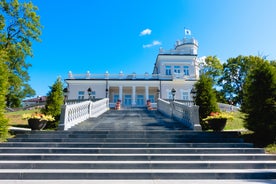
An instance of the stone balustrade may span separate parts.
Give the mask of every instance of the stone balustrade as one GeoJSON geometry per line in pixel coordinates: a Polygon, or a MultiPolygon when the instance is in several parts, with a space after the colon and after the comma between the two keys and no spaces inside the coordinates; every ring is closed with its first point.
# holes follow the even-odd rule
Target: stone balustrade
{"type": "Polygon", "coordinates": [[[73,126],[92,117],[97,117],[108,110],[109,110],[109,99],[105,98],[95,102],[89,101],[83,101],[78,103],[70,104],[65,104],[62,108],[61,118],[59,126],[59,129],[66,130],[67,130],[73,126]]]}
{"type": "Polygon", "coordinates": [[[202,130],[200,125],[199,122],[199,107],[195,105],[189,106],[183,103],[175,101],[167,101],[160,99],[158,99],[157,106],[158,111],[169,117],[177,120],[178,121],[179,121],[192,130],[202,130]]]}
{"type": "Polygon", "coordinates": [[[146,72],[145,74],[137,74],[135,73],[129,74],[120,73],[116,74],[111,74],[107,73],[103,74],[96,74],[90,73],[88,70],[86,74],[73,74],[70,70],[68,74],[68,79],[88,79],[86,80],[93,79],[103,79],[110,80],[108,79],[125,80],[153,80],[157,79],[168,80],[177,79],[194,80],[196,76],[192,75],[186,76],[188,75],[184,75],[184,73],[174,73],[171,75],[154,74],[150,74],[146,72]]]}

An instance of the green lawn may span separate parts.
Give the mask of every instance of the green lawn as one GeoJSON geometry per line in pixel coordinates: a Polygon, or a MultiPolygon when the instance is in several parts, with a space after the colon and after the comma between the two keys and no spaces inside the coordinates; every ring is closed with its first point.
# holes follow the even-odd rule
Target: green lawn
{"type": "Polygon", "coordinates": [[[233,115],[233,120],[227,120],[227,122],[226,126],[224,130],[233,130],[246,131],[246,128],[244,126],[244,120],[245,114],[241,112],[237,112],[239,111],[235,112],[231,112],[231,115],[233,115]]]}
{"type": "Polygon", "coordinates": [[[9,126],[24,127],[28,127],[28,123],[27,120],[23,120],[22,117],[22,115],[26,113],[31,113],[38,112],[41,110],[39,109],[35,109],[31,110],[22,110],[13,112],[9,112],[5,113],[6,118],[9,119],[9,124],[8,124],[9,126]]]}
{"type": "Polygon", "coordinates": [[[271,144],[264,142],[262,138],[256,137],[252,131],[247,130],[244,126],[244,122],[245,114],[240,112],[232,112],[233,117],[234,116],[233,120],[228,120],[225,129],[224,127],[224,131],[241,131],[241,137],[247,142],[252,142],[257,147],[264,147],[267,153],[271,153],[276,154],[276,144],[271,144]]]}

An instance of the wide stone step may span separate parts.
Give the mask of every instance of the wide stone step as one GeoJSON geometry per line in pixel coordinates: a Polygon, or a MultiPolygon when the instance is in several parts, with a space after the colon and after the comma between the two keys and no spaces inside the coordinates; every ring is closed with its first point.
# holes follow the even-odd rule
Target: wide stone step
{"type": "Polygon", "coordinates": [[[1,153],[0,156],[0,160],[58,160],[67,160],[74,161],[72,160],[78,161],[82,160],[93,161],[143,161],[147,160],[158,161],[189,161],[193,160],[198,161],[203,160],[207,161],[212,160],[222,161],[221,160],[227,161],[226,160],[230,161],[247,160],[251,160],[276,161],[276,155],[260,154],[62,154],[49,154],[45,153],[45,154],[34,153],[30,154],[18,153],[11,154],[11,153],[7,154],[1,153]]]}
{"type": "Polygon", "coordinates": [[[166,138],[164,139],[173,138],[195,138],[193,137],[202,138],[221,138],[219,139],[226,138],[238,138],[238,135],[232,134],[189,134],[182,133],[168,134],[157,133],[147,134],[142,134],[144,133],[139,134],[134,132],[134,133],[111,134],[97,133],[91,133],[89,134],[85,133],[81,133],[75,134],[77,133],[67,134],[20,134],[15,137],[18,138],[50,138],[48,137],[55,138],[145,138],[149,139],[154,138],[166,138]]]}
{"type": "Polygon", "coordinates": [[[6,142],[0,144],[0,148],[3,147],[53,147],[80,148],[84,147],[89,148],[252,148],[254,144],[250,143],[102,143],[80,142],[28,142],[6,142]]]}
{"type": "Polygon", "coordinates": [[[0,161],[0,169],[276,169],[276,161],[0,161]]]}
{"type": "Polygon", "coordinates": [[[243,139],[239,138],[221,138],[223,139],[217,138],[206,138],[196,137],[193,137],[189,138],[167,138],[169,139],[164,138],[160,139],[161,138],[149,138],[151,139],[145,138],[127,138],[129,139],[123,138],[37,138],[39,139],[33,138],[17,138],[9,139],[9,142],[87,142],[102,143],[106,142],[110,143],[112,142],[127,143],[183,143],[187,142],[192,143],[192,142],[201,143],[205,143],[203,142],[210,143],[225,142],[238,143],[243,142],[243,139]]]}
{"type": "Polygon", "coordinates": [[[145,179],[199,179],[262,179],[276,179],[276,169],[265,169],[267,170],[259,169],[210,169],[206,170],[202,169],[152,169],[148,170],[142,169],[122,169],[118,170],[110,169],[82,169],[78,170],[66,169],[58,170],[60,169],[37,169],[39,170],[31,169],[13,169],[11,170],[7,169],[5,170],[0,170],[0,177],[2,180],[9,179],[20,180],[24,179],[29,180],[53,179],[59,180],[62,179],[74,179],[72,180],[81,179],[97,179],[101,180],[105,179],[112,180],[110,179],[117,180],[122,179],[127,180],[134,179],[138,180],[145,179]]]}
{"type": "Polygon", "coordinates": [[[264,153],[264,149],[252,148],[242,148],[244,149],[238,148],[88,148],[84,147],[80,148],[66,148],[44,147],[38,148],[30,147],[3,147],[0,149],[0,153],[61,153],[65,154],[72,153],[76,153],[89,154],[93,153],[114,154],[147,154],[145,153],[152,154],[163,154],[196,153],[235,153],[264,153]]]}
{"type": "Polygon", "coordinates": [[[231,137],[240,135],[240,133],[236,131],[232,131],[214,132],[203,132],[199,131],[183,130],[163,130],[161,131],[157,130],[149,131],[151,130],[144,131],[146,130],[139,130],[135,131],[131,130],[125,131],[127,130],[104,130],[106,131],[100,130],[102,131],[96,130],[92,130],[94,131],[33,131],[19,134],[16,136],[27,135],[77,135],[119,135],[125,135],[129,136],[136,135],[142,136],[141,135],[183,135],[204,136],[217,135],[224,137],[222,136],[231,136],[231,137]]]}

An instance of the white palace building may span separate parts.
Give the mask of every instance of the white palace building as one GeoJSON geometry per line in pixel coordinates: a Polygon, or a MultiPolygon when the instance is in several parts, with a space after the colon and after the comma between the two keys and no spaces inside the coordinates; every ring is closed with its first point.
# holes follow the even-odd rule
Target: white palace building
{"type": "Polygon", "coordinates": [[[154,66],[152,74],[146,73],[140,75],[135,73],[127,74],[120,72],[117,74],[111,74],[107,72],[104,74],[95,74],[88,72],[85,74],[75,74],[70,71],[66,80],[65,78],[67,93],[66,98],[69,100],[84,99],[109,98],[110,107],[113,107],[118,100],[121,101],[121,107],[145,107],[148,101],[154,104],[158,98],[166,99],[187,100],[192,100],[192,96],[191,91],[195,83],[199,78],[199,69],[198,46],[197,40],[191,37],[186,39],[186,37],[181,41],[177,41],[174,49],[168,50],[164,50],[160,47],[154,66]],[[172,91],[176,91],[173,96],[172,91]]]}

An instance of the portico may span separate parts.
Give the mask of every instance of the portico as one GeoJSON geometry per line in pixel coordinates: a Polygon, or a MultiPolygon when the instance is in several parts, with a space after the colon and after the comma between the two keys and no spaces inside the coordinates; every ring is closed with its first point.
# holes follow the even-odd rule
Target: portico
{"type": "Polygon", "coordinates": [[[119,100],[121,100],[122,107],[123,106],[128,107],[133,106],[140,107],[144,107],[146,104],[148,99],[149,100],[154,104],[157,100],[159,96],[159,92],[158,91],[160,90],[158,86],[154,85],[148,86],[150,85],[142,86],[144,85],[134,84],[136,85],[130,84],[132,85],[109,86],[108,91],[109,91],[109,95],[110,103],[115,103],[119,100]]]}

